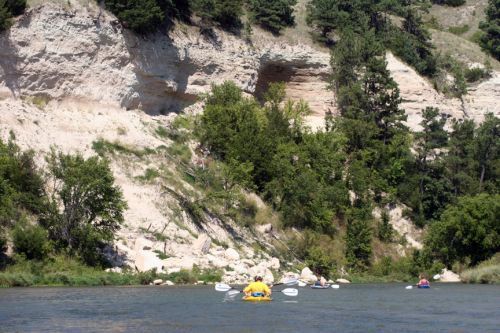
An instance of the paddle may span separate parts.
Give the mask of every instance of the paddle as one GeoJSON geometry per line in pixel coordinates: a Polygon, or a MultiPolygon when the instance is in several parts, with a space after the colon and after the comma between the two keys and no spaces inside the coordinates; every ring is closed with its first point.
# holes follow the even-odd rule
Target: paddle
{"type": "MultiPolygon", "coordinates": [[[[231,297],[233,297],[242,292],[242,290],[233,289],[232,287],[226,284],[222,283],[218,283],[214,286],[216,291],[227,292],[226,296],[231,297]]],[[[293,297],[298,295],[298,290],[294,288],[285,288],[287,289],[279,290],[274,290],[274,292],[280,292],[287,296],[289,296],[293,297]]]]}
{"type": "Polygon", "coordinates": [[[330,286],[334,289],[338,289],[341,287],[337,284],[333,284],[330,286]]]}

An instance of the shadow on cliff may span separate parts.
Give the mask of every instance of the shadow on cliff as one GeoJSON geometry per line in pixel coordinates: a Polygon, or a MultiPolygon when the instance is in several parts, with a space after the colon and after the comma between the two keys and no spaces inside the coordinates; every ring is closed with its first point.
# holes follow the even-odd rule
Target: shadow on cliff
{"type": "Polygon", "coordinates": [[[133,95],[126,98],[122,101],[122,106],[129,109],[138,108],[151,115],[165,114],[172,112],[179,112],[186,107],[193,104],[198,100],[198,96],[188,91],[189,78],[199,70],[198,66],[189,60],[188,48],[178,48],[167,34],[158,34],[147,36],[139,36],[124,30],[124,36],[134,69],[137,82],[133,90],[133,95]]]}

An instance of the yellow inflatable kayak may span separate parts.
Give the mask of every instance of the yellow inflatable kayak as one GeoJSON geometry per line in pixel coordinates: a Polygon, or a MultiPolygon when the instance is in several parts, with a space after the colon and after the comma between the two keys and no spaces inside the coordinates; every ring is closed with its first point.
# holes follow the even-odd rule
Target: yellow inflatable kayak
{"type": "Polygon", "coordinates": [[[256,296],[258,297],[252,296],[245,296],[244,298],[243,296],[243,301],[256,302],[265,302],[272,301],[272,298],[268,296],[256,296]]]}

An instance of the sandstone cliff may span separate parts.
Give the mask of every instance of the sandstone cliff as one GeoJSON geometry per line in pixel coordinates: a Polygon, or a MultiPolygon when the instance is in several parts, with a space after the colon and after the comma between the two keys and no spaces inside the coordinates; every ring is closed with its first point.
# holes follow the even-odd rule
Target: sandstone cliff
{"type": "MultiPolygon", "coordinates": [[[[321,127],[326,110],[335,112],[335,96],[328,88],[330,71],[328,51],[300,44],[291,45],[269,37],[257,38],[252,45],[235,36],[220,31],[210,38],[200,34],[195,27],[178,27],[173,32],[146,37],[138,37],[123,29],[113,16],[92,5],[80,6],[71,1],[72,7],[48,3],[29,9],[9,31],[0,35],[0,133],[5,138],[13,130],[20,145],[39,152],[39,161],[43,164],[43,153],[55,145],[64,151],[80,151],[92,155],[92,142],[100,138],[140,149],[170,145],[169,141],[154,134],[158,125],[167,125],[176,112],[201,111],[200,95],[209,91],[211,84],[233,79],[246,93],[259,97],[271,81],[286,81],[288,98],[306,100],[314,111],[309,120],[311,127],[321,127]]],[[[178,216],[179,201],[163,191],[160,183],[144,184],[136,179],[147,167],[175,169],[174,162],[166,162],[159,153],[143,159],[116,156],[113,161],[114,172],[129,204],[124,227],[115,246],[125,256],[118,258],[143,271],[154,267],[171,271],[198,265],[202,267],[217,267],[226,269],[226,280],[232,282],[258,272],[273,280],[272,270],[280,270],[280,261],[270,255],[269,234],[253,234],[231,222],[225,223],[215,218],[207,220],[203,229],[196,225],[184,211],[178,216]],[[254,251],[252,242],[263,242],[268,252],[254,251]],[[159,259],[154,250],[167,253],[168,259],[159,259]]],[[[500,115],[500,75],[496,72],[493,77],[473,88],[463,100],[449,99],[437,93],[429,82],[417,75],[415,71],[388,53],[388,65],[400,87],[410,126],[417,129],[421,109],[427,106],[438,106],[443,112],[457,118],[470,117],[480,121],[486,111],[500,115]]],[[[181,181],[181,188],[190,186],[181,181]]]]}

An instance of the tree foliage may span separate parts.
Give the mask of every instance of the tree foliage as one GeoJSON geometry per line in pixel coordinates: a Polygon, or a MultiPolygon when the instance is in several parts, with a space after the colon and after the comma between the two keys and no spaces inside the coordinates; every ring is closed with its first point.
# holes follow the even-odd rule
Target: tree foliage
{"type": "Polygon", "coordinates": [[[23,14],[25,10],[27,4],[27,0],[0,0],[0,32],[9,28],[11,24],[11,17],[16,16],[23,14]]]}
{"type": "MultiPolygon", "coordinates": [[[[139,33],[146,33],[155,31],[165,18],[165,15],[157,0],[105,0],[106,7],[117,16],[124,26],[139,33]]],[[[165,0],[165,3],[171,4],[170,0],[165,0]]]]}
{"type": "Polygon", "coordinates": [[[426,245],[429,251],[447,265],[450,266],[456,261],[464,263],[469,260],[471,265],[475,265],[481,261],[487,259],[500,250],[500,223],[500,195],[481,194],[473,197],[468,196],[460,198],[456,204],[446,209],[439,220],[431,225],[426,241],[426,245]]]}
{"type": "Polygon", "coordinates": [[[123,219],[123,212],[126,207],[121,190],[114,183],[114,178],[107,161],[96,157],[84,158],[80,155],[68,155],[61,153],[57,153],[53,151],[47,159],[54,185],[52,200],[52,212],[42,221],[44,225],[50,232],[50,236],[59,248],[66,248],[69,252],[81,255],[86,262],[93,265],[99,264],[101,259],[99,250],[114,239],[114,232],[119,229],[123,219]],[[63,207],[60,213],[58,207],[63,207]]]}
{"type": "Polygon", "coordinates": [[[253,21],[261,25],[261,26],[275,34],[279,34],[282,29],[293,26],[296,23],[293,15],[293,7],[296,3],[296,0],[251,0],[249,6],[253,21]]]}
{"type": "Polygon", "coordinates": [[[480,43],[481,47],[490,53],[498,60],[500,60],[500,0],[489,0],[488,5],[486,9],[486,21],[481,22],[479,27],[485,33],[480,39],[480,43]]]}
{"type": "Polygon", "coordinates": [[[192,11],[201,18],[204,25],[209,26],[219,24],[222,28],[231,30],[236,29],[240,29],[242,26],[241,17],[243,14],[243,0],[192,0],[192,11]]]}

